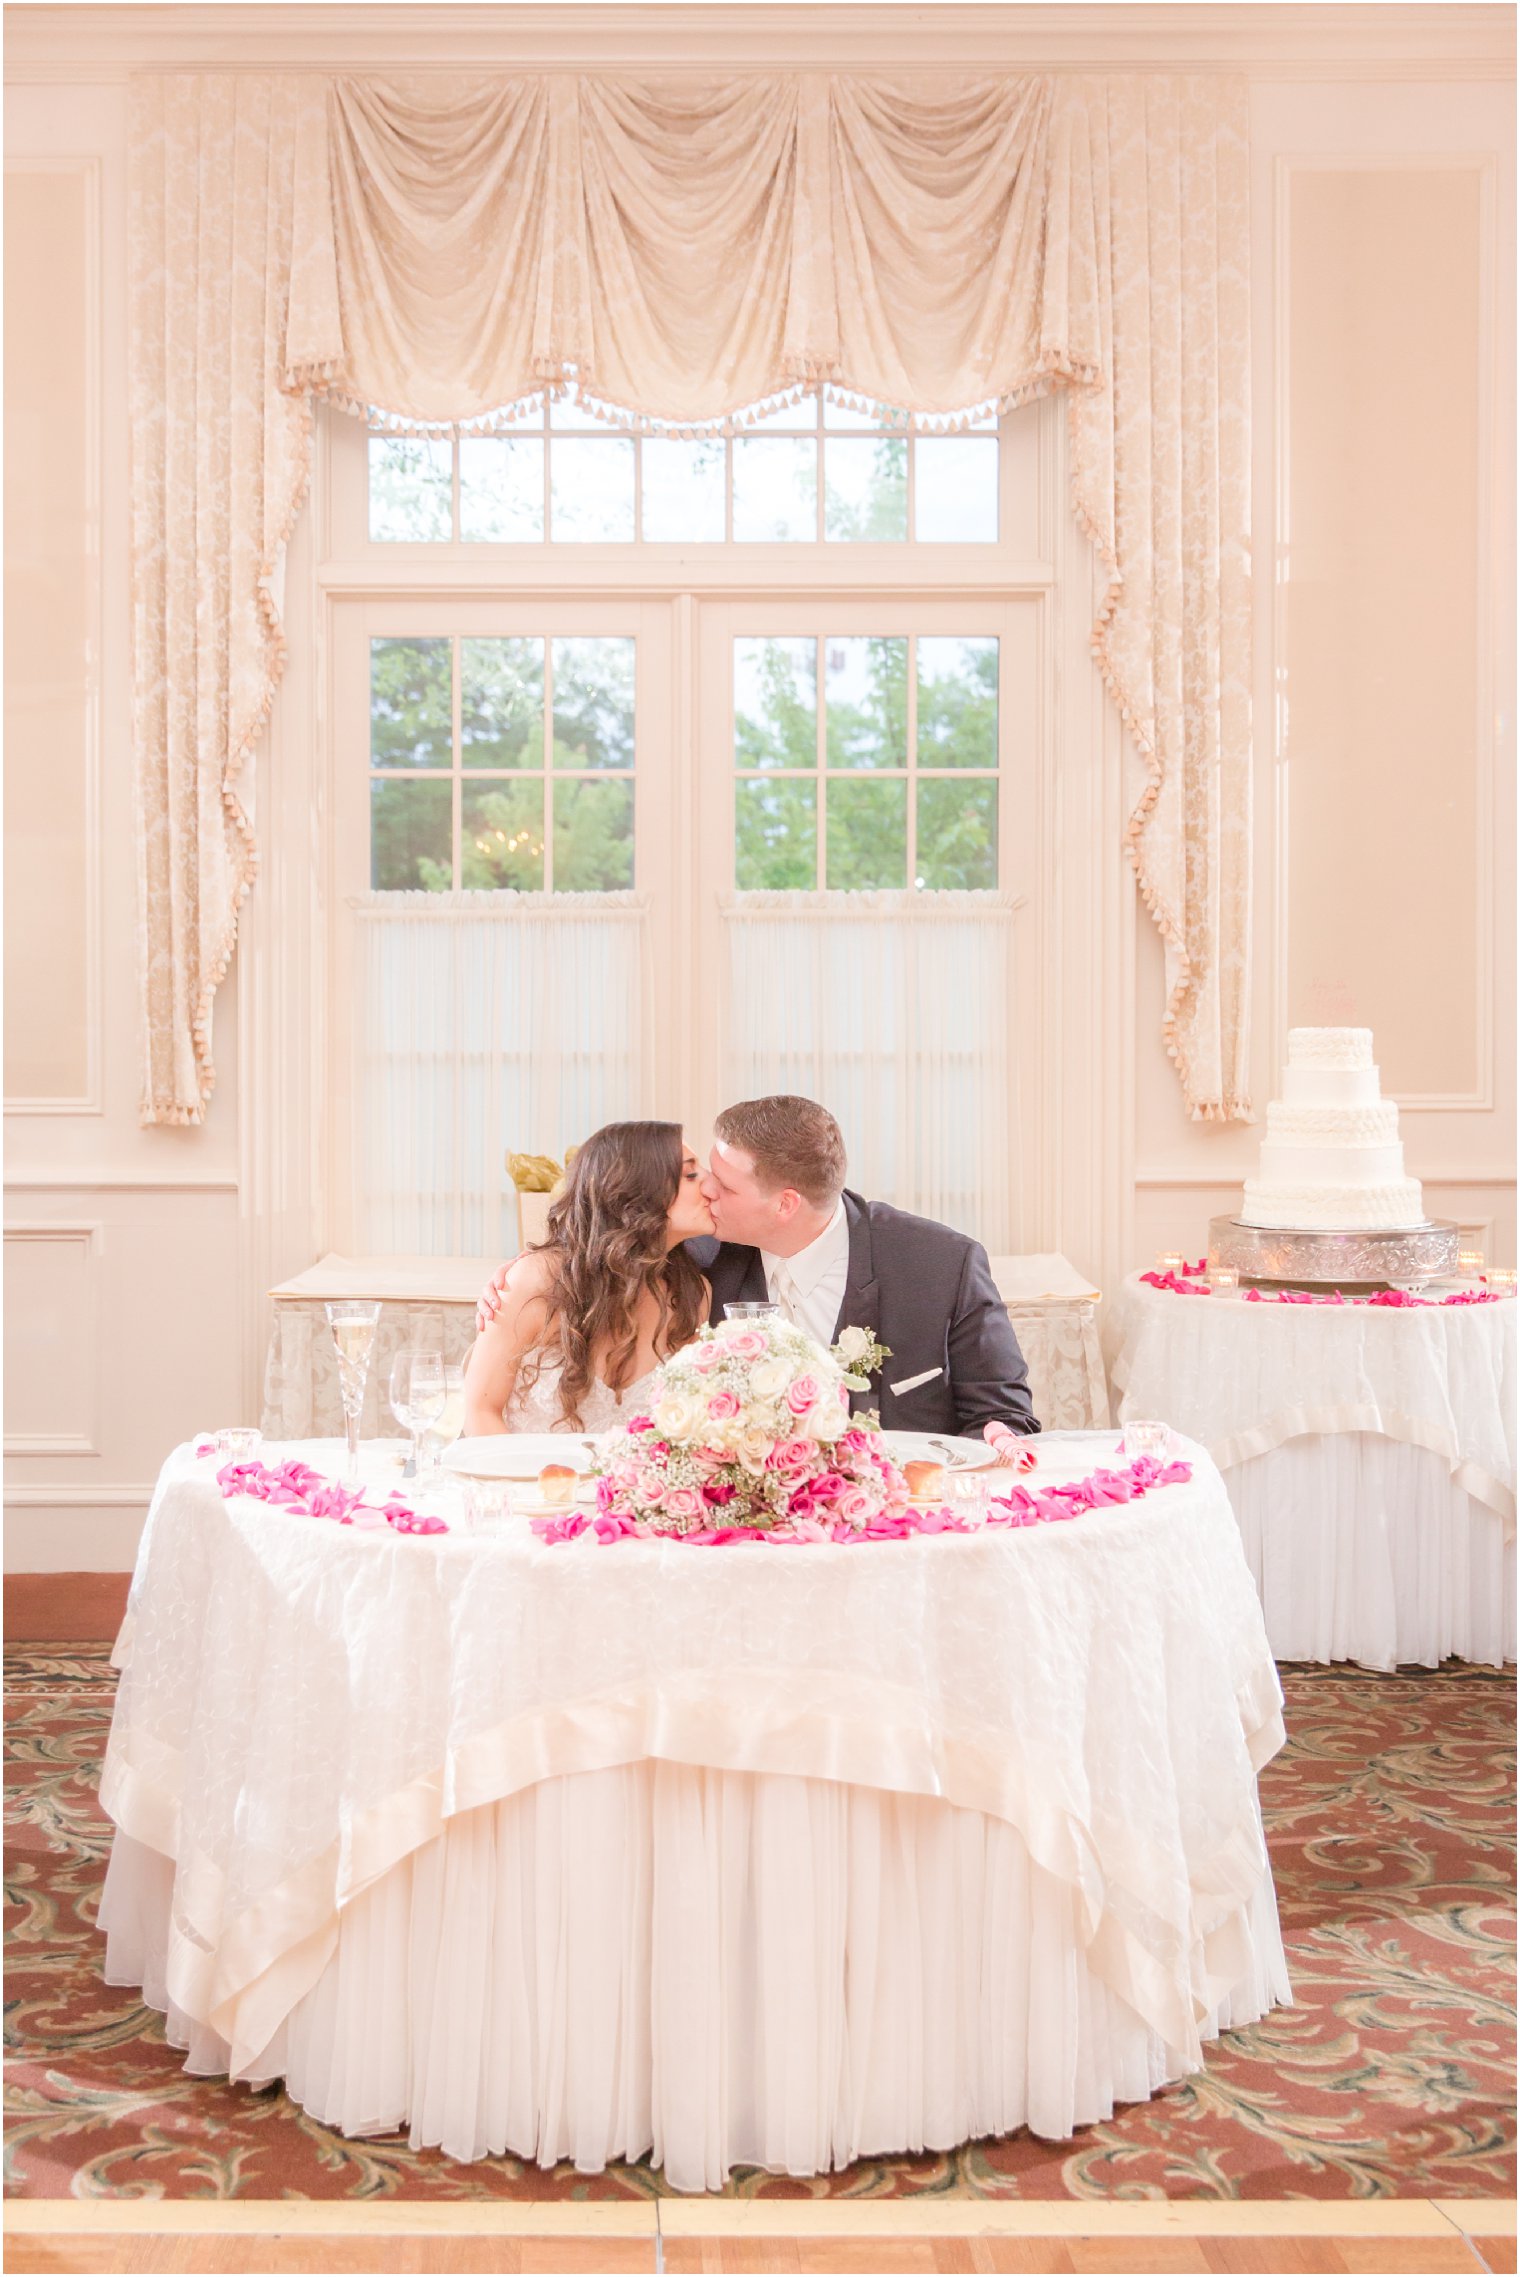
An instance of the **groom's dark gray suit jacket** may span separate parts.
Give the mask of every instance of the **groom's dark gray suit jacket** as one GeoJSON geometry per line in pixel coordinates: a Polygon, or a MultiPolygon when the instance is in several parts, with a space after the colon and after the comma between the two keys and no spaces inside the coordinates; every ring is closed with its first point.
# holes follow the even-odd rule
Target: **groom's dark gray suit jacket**
{"type": "MultiPolygon", "coordinates": [[[[891,1353],[869,1393],[853,1396],[852,1408],[877,1408],[883,1428],[979,1436],[987,1421],[1001,1421],[1018,1433],[1037,1433],[1026,1366],[981,1245],[945,1226],[845,1191],[843,1198],[849,1226],[849,1271],[834,1336],[848,1326],[866,1326],[891,1353]]],[[[729,1303],[765,1300],[768,1294],[761,1254],[756,1248],[708,1240],[687,1245],[712,1285],[712,1320],[718,1321],[729,1303]]]]}

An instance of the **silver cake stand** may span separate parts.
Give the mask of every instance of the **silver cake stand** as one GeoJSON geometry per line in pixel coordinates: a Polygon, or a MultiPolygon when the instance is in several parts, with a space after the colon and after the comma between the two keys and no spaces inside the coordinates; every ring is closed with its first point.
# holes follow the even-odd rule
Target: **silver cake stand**
{"type": "Polygon", "coordinates": [[[1429,1282],[1457,1275],[1460,1228],[1451,1221],[1427,1221],[1420,1226],[1384,1231],[1362,1230],[1269,1229],[1247,1224],[1235,1217],[1215,1217],[1209,1225],[1209,1264],[1238,1270],[1243,1281],[1356,1291],[1429,1282]]]}

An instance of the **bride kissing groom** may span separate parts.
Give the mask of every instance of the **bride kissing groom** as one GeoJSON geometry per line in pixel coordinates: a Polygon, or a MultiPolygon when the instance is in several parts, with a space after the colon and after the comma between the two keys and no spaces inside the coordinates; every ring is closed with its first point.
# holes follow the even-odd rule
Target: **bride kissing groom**
{"type": "Polygon", "coordinates": [[[720,1113],[705,1169],[673,1122],[626,1122],[599,1129],[578,1149],[550,1215],[547,1239],[501,1269],[480,1299],[477,1337],[466,1368],[466,1433],[601,1431],[637,1412],[657,1366],[733,1303],[769,1300],[825,1347],[850,1326],[867,1330],[889,1353],[877,1380],[851,1404],[874,1407],[884,1428],[976,1436],[992,1421],[1021,1433],[1037,1432],[1024,1361],[981,1245],[943,1225],[849,1191],[843,1138],[832,1114],[809,1098],[781,1095],[736,1104],[720,1113]]]}

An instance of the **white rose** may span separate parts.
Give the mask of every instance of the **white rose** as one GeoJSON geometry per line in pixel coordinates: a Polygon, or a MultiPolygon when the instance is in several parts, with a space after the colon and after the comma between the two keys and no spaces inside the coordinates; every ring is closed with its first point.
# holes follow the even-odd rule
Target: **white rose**
{"type": "Polygon", "coordinates": [[[860,1326],[852,1325],[845,1328],[837,1338],[836,1349],[839,1358],[848,1365],[852,1365],[864,1357],[869,1350],[873,1341],[869,1330],[860,1326]]]}
{"type": "Polygon", "coordinates": [[[774,1442],[770,1433],[751,1425],[742,1432],[737,1445],[738,1458],[743,1467],[757,1476],[762,1475],[774,1442]]]}
{"type": "Polygon", "coordinates": [[[673,1389],[665,1392],[654,1407],[652,1418],[661,1437],[672,1440],[682,1440],[692,1437],[704,1415],[704,1403],[700,1397],[689,1391],[673,1389]]]}
{"type": "Polygon", "coordinates": [[[792,1377],[792,1369],[785,1359],[774,1354],[757,1362],[751,1370],[749,1380],[751,1393],[763,1400],[772,1399],[784,1392],[792,1377]]]}
{"type": "Polygon", "coordinates": [[[825,1444],[834,1442],[850,1428],[851,1418],[846,1407],[822,1401],[808,1417],[808,1427],[812,1436],[825,1444]]]}

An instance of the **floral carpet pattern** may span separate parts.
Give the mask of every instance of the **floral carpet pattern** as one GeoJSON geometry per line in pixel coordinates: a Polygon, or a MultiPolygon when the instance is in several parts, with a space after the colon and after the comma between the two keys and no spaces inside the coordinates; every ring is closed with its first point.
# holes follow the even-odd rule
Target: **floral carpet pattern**
{"type": "MultiPolygon", "coordinates": [[[[1451,1666],[1384,1677],[1344,1668],[1285,1669],[1290,1745],[1263,1775],[1262,1795],[1296,2004],[1216,2043],[1204,2072],[1057,2145],[1022,2134],[935,2154],[863,2161],[841,2174],[801,2180],[741,2170],[728,2194],[771,2197],[964,2195],[1043,2199],[1181,2198],[1236,2199],[1514,2196],[1514,1681],[1511,1675],[1451,1666]]],[[[282,2094],[187,2076],[155,2013],[101,1979],[95,1912],[111,1836],[96,1795],[115,1682],[103,1646],[33,1646],[7,1654],[7,2190],[27,2195],[402,2199],[609,2198],[663,2194],[663,2176],[642,2162],[590,2177],[501,2157],[465,2167],[394,2137],[350,2142],[308,2118],[282,2094]]]]}

